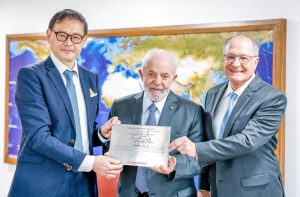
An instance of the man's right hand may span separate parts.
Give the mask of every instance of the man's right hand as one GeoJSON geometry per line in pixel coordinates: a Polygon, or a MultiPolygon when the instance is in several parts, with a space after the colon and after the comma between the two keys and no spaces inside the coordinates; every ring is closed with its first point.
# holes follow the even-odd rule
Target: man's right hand
{"type": "Polygon", "coordinates": [[[96,156],[95,161],[93,167],[93,171],[98,174],[107,178],[114,178],[118,175],[120,174],[123,169],[123,165],[117,160],[106,156],[100,155],[101,156],[96,156]]]}
{"type": "Polygon", "coordinates": [[[169,147],[169,152],[173,151],[173,150],[177,149],[181,154],[186,155],[190,157],[195,157],[197,158],[198,156],[196,151],[196,147],[195,143],[192,142],[188,137],[184,136],[183,136],[176,139],[171,143],[170,142],[168,149],[169,147]]]}

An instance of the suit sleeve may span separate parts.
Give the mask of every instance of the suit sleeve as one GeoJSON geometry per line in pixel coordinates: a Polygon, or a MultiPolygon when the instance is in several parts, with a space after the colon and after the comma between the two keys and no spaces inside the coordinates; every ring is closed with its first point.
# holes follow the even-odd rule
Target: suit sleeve
{"type": "Polygon", "coordinates": [[[270,141],[275,138],[274,143],[272,146],[275,151],[276,147],[276,134],[278,130],[280,124],[285,110],[287,101],[285,96],[280,93],[276,93],[273,91],[268,98],[267,92],[265,95],[265,100],[260,104],[255,112],[251,115],[245,116],[246,120],[244,120],[245,126],[242,131],[234,135],[226,137],[228,138],[211,140],[206,142],[200,142],[196,144],[197,153],[198,153],[199,162],[202,167],[218,161],[221,161],[238,157],[252,152],[258,149],[270,141]]]}
{"type": "Polygon", "coordinates": [[[50,115],[48,110],[46,101],[43,94],[43,88],[35,72],[32,68],[24,68],[19,71],[17,79],[17,85],[16,94],[15,98],[18,109],[19,115],[21,120],[23,132],[23,141],[26,140],[29,146],[25,146],[24,148],[30,149],[29,152],[37,153],[41,155],[59,163],[62,165],[66,162],[72,166],[72,171],[76,171],[79,167],[85,157],[85,154],[79,151],[78,151],[62,142],[57,138],[56,138],[54,133],[51,132],[52,125],[50,115]]]}
{"type": "MultiPolygon", "coordinates": [[[[199,174],[200,170],[200,167],[197,159],[183,155],[178,152],[178,154],[173,155],[176,159],[176,166],[174,179],[189,178],[193,177],[199,174]]],[[[194,111],[193,120],[187,137],[192,141],[196,143],[202,141],[203,141],[203,111],[202,107],[198,106],[197,106],[194,111]]]]}

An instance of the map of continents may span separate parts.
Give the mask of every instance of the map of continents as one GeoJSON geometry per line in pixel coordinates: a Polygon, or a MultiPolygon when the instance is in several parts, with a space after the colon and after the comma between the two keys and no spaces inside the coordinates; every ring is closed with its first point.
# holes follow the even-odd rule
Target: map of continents
{"type": "MultiPolygon", "coordinates": [[[[206,34],[193,34],[150,36],[95,37],[89,38],[77,61],[79,65],[83,66],[98,74],[100,81],[100,112],[98,116],[98,121],[100,125],[106,121],[109,111],[114,99],[130,94],[142,91],[143,87],[137,71],[141,66],[141,61],[146,52],[153,48],[162,48],[167,50],[173,54],[178,65],[177,71],[178,77],[172,87],[173,91],[185,98],[193,100],[197,103],[202,104],[206,91],[211,87],[226,80],[223,71],[222,65],[223,61],[222,48],[223,42],[235,33],[208,33],[206,34]]],[[[45,59],[49,54],[49,49],[47,41],[43,40],[10,40],[9,69],[9,97],[8,132],[9,136],[8,145],[8,153],[10,157],[16,157],[18,153],[22,130],[14,99],[17,73],[20,68],[26,65],[45,59]]],[[[241,32],[258,41],[260,45],[260,62],[258,66],[257,71],[265,81],[272,83],[272,54],[273,48],[272,35],[271,31],[257,31],[253,32],[241,32]]]]}

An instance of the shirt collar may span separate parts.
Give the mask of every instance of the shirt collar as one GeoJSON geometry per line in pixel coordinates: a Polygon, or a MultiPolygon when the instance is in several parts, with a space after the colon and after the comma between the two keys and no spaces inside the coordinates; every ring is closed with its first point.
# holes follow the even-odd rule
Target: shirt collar
{"type": "MultiPolygon", "coordinates": [[[[146,92],[144,90],[143,101],[143,113],[145,113],[147,111],[149,106],[153,103],[146,92]]],[[[157,102],[154,102],[154,103],[156,106],[159,112],[161,113],[163,109],[165,103],[169,93],[163,98],[163,99],[157,102]]]]}
{"type": "Polygon", "coordinates": [[[255,73],[254,73],[251,78],[247,81],[240,87],[237,90],[233,91],[232,87],[231,86],[231,82],[229,81],[226,92],[225,91],[224,97],[225,97],[229,96],[232,92],[235,92],[239,97],[247,87],[255,77],[255,73]]]}
{"type": "Polygon", "coordinates": [[[78,75],[78,70],[77,61],[75,60],[74,66],[72,70],[70,69],[64,64],[51,52],[50,56],[54,64],[58,70],[61,75],[63,74],[65,70],[70,70],[74,72],[78,75]]]}

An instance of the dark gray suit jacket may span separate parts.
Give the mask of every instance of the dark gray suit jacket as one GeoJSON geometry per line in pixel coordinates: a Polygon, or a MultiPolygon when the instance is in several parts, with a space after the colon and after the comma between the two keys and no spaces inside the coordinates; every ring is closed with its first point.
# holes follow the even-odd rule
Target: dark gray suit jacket
{"type": "Polygon", "coordinates": [[[208,142],[201,142],[196,145],[199,158],[200,167],[208,166],[203,170],[200,181],[200,189],[211,190],[212,197],[254,197],[280,197],[284,196],[278,160],[274,152],[277,146],[277,140],[276,135],[286,108],[287,101],[285,96],[279,91],[272,86],[263,81],[259,76],[256,76],[239,98],[231,114],[224,132],[224,139],[215,139],[212,125],[212,121],[216,114],[218,107],[223,95],[227,88],[228,82],[216,86],[209,90],[206,97],[205,106],[205,137],[208,142]]]}
{"type": "MultiPolygon", "coordinates": [[[[203,112],[202,108],[198,105],[190,101],[183,99],[171,92],[170,92],[168,96],[158,123],[159,126],[171,126],[171,137],[170,141],[182,136],[188,136],[192,141],[197,142],[201,141],[203,136],[202,122],[203,112]]],[[[183,155],[176,151],[175,151],[170,154],[175,156],[177,161],[176,172],[168,176],[163,174],[156,173],[150,169],[148,172],[148,184],[150,196],[166,197],[177,196],[181,197],[196,196],[196,189],[192,178],[200,172],[200,168],[197,160],[183,155]]],[[[123,124],[132,124],[139,125],[141,124],[142,112],[143,92],[132,95],[116,100],[111,108],[110,117],[117,115],[123,124]]],[[[135,189],[135,182],[137,167],[131,166],[125,166],[120,176],[120,179],[118,187],[118,196],[125,197],[132,197],[137,196],[135,189]]]]}

